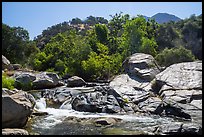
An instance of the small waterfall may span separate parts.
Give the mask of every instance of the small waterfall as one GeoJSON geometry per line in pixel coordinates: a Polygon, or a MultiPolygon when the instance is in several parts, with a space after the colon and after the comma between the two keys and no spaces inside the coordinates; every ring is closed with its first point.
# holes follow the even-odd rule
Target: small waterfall
{"type": "Polygon", "coordinates": [[[39,110],[43,110],[46,109],[46,102],[45,98],[41,98],[37,100],[36,99],[36,104],[35,108],[39,110]]]}

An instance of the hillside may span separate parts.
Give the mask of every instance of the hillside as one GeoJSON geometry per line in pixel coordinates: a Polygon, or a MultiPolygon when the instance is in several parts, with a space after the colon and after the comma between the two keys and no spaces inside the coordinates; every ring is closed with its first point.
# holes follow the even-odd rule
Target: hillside
{"type": "Polygon", "coordinates": [[[171,21],[175,21],[176,22],[182,20],[180,18],[174,15],[166,13],[158,13],[154,15],[150,18],[154,18],[156,22],[158,22],[160,24],[171,21]]]}

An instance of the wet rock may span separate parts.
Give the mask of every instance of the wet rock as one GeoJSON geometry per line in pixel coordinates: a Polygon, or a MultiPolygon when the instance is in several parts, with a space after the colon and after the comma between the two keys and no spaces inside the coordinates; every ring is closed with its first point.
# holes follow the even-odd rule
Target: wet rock
{"type": "Polygon", "coordinates": [[[102,107],[98,104],[94,102],[90,102],[90,100],[86,98],[86,97],[82,95],[79,95],[73,99],[72,104],[71,104],[73,109],[78,111],[91,112],[102,112],[102,107]]]}
{"type": "Polygon", "coordinates": [[[25,126],[25,125],[27,122],[28,118],[31,114],[33,110],[35,104],[34,97],[28,93],[24,92],[25,91],[20,91],[20,92],[10,95],[2,95],[2,127],[5,128],[19,128],[25,126]]]}
{"type": "MultiPolygon", "coordinates": [[[[70,106],[69,103],[71,104],[72,108],[73,109],[79,111],[92,112],[115,113],[119,113],[124,111],[123,108],[124,104],[120,103],[123,101],[119,101],[119,100],[118,96],[113,93],[116,93],[113,89],[108,86],[103,86],[99,88],[99,86],[93,89],[95,90],[89,89],[86,90],[88,91],[84,91],[74,90],[70,92],[71,95],[66,99],[70,101],[65,101],[61,107],[62,108],[68,108],[69,110],[70,106]],[[74,91],[76,92],[73,92],[74,91]]],[[[131,111],[131,109],[128,110],[128,106],[126,106],[127,111],[131,111]]],[[[61,92],[60,94],[62,94],[61,92]]]]}
{"type": "Polygon", "coordinates": [[[169,135],[175,135],[181,133],[182,127],[182,123],[180,122],[174,122],[172,123],[166,124],[161,126],[159,130],[162,134],[169,135]]]}
{"type": "Polygon", "coordinates": [[[71,98],[73,98],[82,93],[81,91],[70,88],[63,86],[65,87],[59,87],[51,89],[47,89],[42,92],[42,97],[43,97],[56,103],[62,103],[68,99],[71,98]]]}
{"type": "Polygon", "coordinates": [[[86,85],[86,82],[81,78],[77,76],[74,76],[70,78],[67,80],[67,86],[70,87],[80,87],[86,85]]]}
{"type": "Polygon", "coordinates": [[[2,95],[11,95],[17,93],[19,91],[16,89],[10,90],[6,88],[2,88],[2,95]]]}
{"type": "Polygon", "coordinates": [[[110,118],[99,118],[93,121],[97,124],[104,125],[112,125],[116,123],[122,119],[118,119],[109,117],[110,118]]]}
{"type": "Polygon", "coordinates": [[[184,123],[182,126],[182,128],[181,133],[185,135],[202,135],[202,127],[200,125],[192,123],[184,123]]]}
{"type": "Polygon", "coordinates": [[[36,111],[32,113],[32,115],[39,116],[43,116],[48,115],[48,112],[46,112],[35,110],[36,111]]]}
{"type": "Polygon", "coordinates": [[[63,104],[58,108],[63,109],[71,110],[72,108],[71,101],[73,100],[71,99],[72,98],[68,99],[65,101],[64,100],[63,104]]]}
{"type": "Polygon", "coordinates": [[[123,68],[125,69],[125,72],[131,75],[139,77],[146,80],[151,81],[153,78],[154,80],[155,75],[159,73],[160,71],[159,67],[156,62],[154,58],[150,55],[142,53],[135,53],[126,59],[123,64],[123,68]]]}
{"type": "Polygon", "coordinates": [[[22,129],[12,128],[13,129],[9,128],[4,128],[6,129],[2,129],[2,135],[29,135],[28,131],[24,130],[26,129],[22,129]]]}

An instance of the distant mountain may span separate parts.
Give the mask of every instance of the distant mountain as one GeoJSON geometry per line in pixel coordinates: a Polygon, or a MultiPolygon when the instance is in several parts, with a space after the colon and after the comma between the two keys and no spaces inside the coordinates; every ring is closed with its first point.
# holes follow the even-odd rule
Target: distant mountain
{"type": "Polygon", "coordinates": [[[148,17],[144,15],[143,16],[146,20],[146,21],[151,17],[148,17]]]}
{"type": "Polygon", "coordinates": [[[174,21],[176,22],[182,20],[180,18],[174,15],[166,13],[158,13],[156,14],[151,17],[144,16],[144,18],[147,20],[150,18],[156,19],[154,20],[160,24],[167,22],[174,21]]]}
{"type": "Polygon", "coordinates": [[[161,23],[159,24],[171,21],[175,21],[176,22],[182,20],[180,18],[174,15],[173,15],[166,13],[158,13],[154,15],[150,18],[154,18],[156,22],[161,23]]]}

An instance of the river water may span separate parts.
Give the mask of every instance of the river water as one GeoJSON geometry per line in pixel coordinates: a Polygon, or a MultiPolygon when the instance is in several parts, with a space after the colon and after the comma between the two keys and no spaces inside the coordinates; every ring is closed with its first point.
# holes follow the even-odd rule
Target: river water
{"type": "Polygon", "coordinates": [[[167,124],[174,121],[173,119],[165,117],[156,116],[150,115],[152,116],[144,116],[133,114],[114,114],[100,113],[82,112],[76,111],[71,108],[71,104],[70,103],[70,108],[66,109],[55,108],[47,107],[46,103],[44,98],[41,98],[37,100],[36,107],[39,111],[46,112],[48,113],[48,115],[42,116],[36,116],[29,121],[26,127],[30,134],[47,135],[101,135],[118,134],[127,135],[148,134],[152,134],[148,130],[149,127],[151,131],[154,126],[158,125],[167,124]],[[82,120],[86,119],[97,118],[103,118],[106,117],[117,118],[121,119],[121,121],[115,124],[107,126],[99,126],[97,125],[84,122],[82,120]],[[66,119],[74,117],[77,118],[79,122],[73,122],[66,119]]]}

